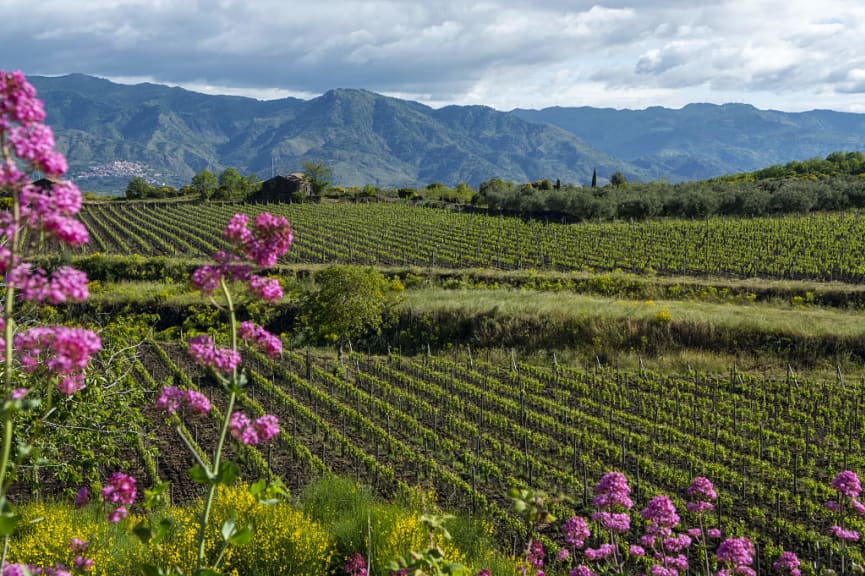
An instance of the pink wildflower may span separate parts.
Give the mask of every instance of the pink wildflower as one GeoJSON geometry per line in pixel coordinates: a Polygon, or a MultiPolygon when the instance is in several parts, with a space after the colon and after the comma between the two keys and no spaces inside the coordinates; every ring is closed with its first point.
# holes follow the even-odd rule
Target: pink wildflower
{"type": "Polygon", "coordinates": [[[120,506],[109,512],[107,516],[107,520],[110,524],[114,524],[119,522],[128,516],[128,509],[124,506],[120,506]]]}
{"type": "Polygon", "coordinates": [[[646,529],[647,533],[662,536],[670,536],[673,527],[678,524],[680,519],[671,499],[663,495],[659,495],[654,497],[649,501],[647,506],[641,513],[642,518],[648,522],[646,529]]]}
{"type": "Polygon", "coordinates": [[[576,567],[569,572],[569,576],[595,576],[595,575],[590,568],[586,566],[581,564],[576,567]]]}
{"type": "Polygon", "coordinates": [[[15,347],[18,352],[23,370],[31,373],[43,367],[51,374],[61,378],[58,387],[65,394],[70,394],[84,387],[84,371],[92,355],[102,349],[100,338],[91,331],[80,328],[61,327],[35,327],[20,333],[15,337],[15,347]]]}
{"type": "Polygon", "coordinates": [[[104,501],[109,504],[117,505],[115,509],[108,513],[108,523],[117,523],[128,515],[128,511],[126,507],[134,502],[136,495],[136,480],[131,476],[116,471],[109,479],[106,484],[102,489],[101,494],[104,501]]]}
{"type": "Polygon", "coordinates": [[[238,439],[241,443],[249,445],[255,445],[259,443],[268,441],[279,434],[278,419],[272,415],[264,415],[252,422],[243,412],[234,412],[229,419],[229,431],[234,438],[238,439]]]}
{"type": "Polygon", "coordinates": [[[166,386],[162,390],[158,399],[157,400],[155,405],[157,409],[167,412],[169,414],[173,414],[180,408],[183,397],[183,394],[181,390],[174,386],[166,386]]]}
{"type": "Polygon", "coordinates": [[[691,537],[686,534],[679,534],[678,536],[666,538],[663,541],[663,546],[666,551],[672,553],[680,552],[689,546],[692,542],[691,537]]]}
{"type": "Polygon", "coordinates": [[[843,495],[853,499],[857,498],[861,491],[861,486],[859,478],[855,472],[847,470],[841,472],[835,477],[831,483],[831,487],[843,495]]]}
{"type": "Polygon", "coordinates": [[[199,335],[188,340],[188,351],[191,357],[199,364],[213,368],[224,373],[233,372],[239,365],[241,360],[240,355],[237,351],[230,349],[217,349],[212,339],[206,335],[199,335]]]}
{"type": "Polygon", "coordinates": [[[573,516],[565,521],[562,526],[562,530],[564,537],[565,543],[575,548],[582,548],[586,539],[590,537],[590,530],[587,522],[585,518],[577,516],[573,516]]]}
{"type": "Polygon", "coordinates": [[[630,509],[633,504],[629,497],[630,491],[626,478],[621,472],[609,472],[602,477],[600,482],[595,489],[595,496],[593,500],[593,505],[600,508],[605,507],[621,506],[626,509],[630,509]]]}
{"type": "Polygon", "coordinates": [[[852,542],[859,541],[860,535],[858,531],[846,529],[838,525],[834,525],[830,528],[830,532],[837,538],[841,540],[852,542]]]}
{"type": "Polygon", "coordinates": [[[274,216],[268,213],[259,213],[255,221],[254,240],[243,244],[242,248],[247,257],[255,262],[260,266],[273,266],[278,258],[286,252],[293,240],[293,235],[289,224],[286,218],[281,216],[274,216]]]}
{"type": "Polygon", "coordinates": [[[282,344],[279,338],[265,330],[265,329],[251,322],[242,322],[239,327],[238,332],[242,339],[248,342],[253,342],[263,350],[269,357],[278,357],[282,352],[282,344]]]}
{"type": "Polygon", "coordinates": [[[710,503],[717,498],[717,494],[710,480],[701,476],[697,476],[694,480],[686,492],[688,496],[695,499],[686,503],[686,510],[692,513],[702,513],[714,509],[714,504],[710,503]]]}
{"type": "Polygon", "coordinates": [[[77,492],[74,502],[74,508],[83,508],[88,504],[90,496],[90,490],[85,487],[81,487],[77,492]]]}
{"type": "Polygon", "coordinates": [[[788,551],[784,551],[778,560],[773,563],[773,568],[783,574],[791,576],[801,576],[800,566],[800,562],[795,553],[788,551]]]}
{"type": "Polygon", "coordinates": [[[278,418],[273,415],[264,415],[255,420],[253,425],[261,441],[266,442],[279,434],[278,418]]]}
{"type": "Polygon", "coordinates": [[[349,558],[344,568],[345,572],[352,576],[367,576],[367,571],[365,559],[360,553],[354,553],[349,558]]]}
{"type": "Polygon", "coordinates": [[[591,561],[603,559],[611,555],[616,551],[616,547],[612,544],[606,543],[608,544],[602,544],[596,548],[587,548],[585,551],[585,557],[591,561]]]}
{"type": "Polygon", "coordinates": [[[751,541],[746,537],[728,538],[721,543],[716,552],[716,560],[739,575],[746,576],[754,571],[750,567],[753,561],[754,547],[751,541]]]}
{"type": "Polygon", "coordinates": [[[629,555],[636,557],[641,557],[645,555],[645,549],[641,546],[635,544],[631,544],[629,548],[629,555]]]}
{"type": "Polygon", "coordinates": [[[619,533],[627,532],[630,528],[630,518],[627,513],[594,512],[591,516],[592,519],[599,522],[599,523],[604,529],[619,533]]]}
{"type": "Polygon", "coordinates": [[[254,275],[249,275],[248,285],[251,292],[266,301],[275,301],[280,299],[283,295],[282,288],[278,280],[254,275]]]}
{"type": "Polygon", "coordinates": [[[104,500],[111,504],[129,505],[133,503],[136,496],[136,478],[120,472],[114,472],[106,484],[102,489],[101,494],[104,500]]]}
{"type": "Polygon", "coordinates": [[[187,405],[194,413],[201,414],[206,414],[210,412],[211,408],[211,404],[207,397],[195,390],[187,390],[184,395],[184,399],[187,405]]]}

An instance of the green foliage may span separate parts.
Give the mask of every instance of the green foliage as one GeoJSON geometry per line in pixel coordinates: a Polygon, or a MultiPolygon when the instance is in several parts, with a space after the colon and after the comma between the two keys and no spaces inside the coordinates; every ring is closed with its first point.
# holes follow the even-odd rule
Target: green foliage
{"type": "Polygon", "coordinates": [[[302,164],[304,174],[311,186],[314,195],[321,195],[325,193],[329,187],[333,176],[333,169],[320,161],[307,161],[302,164]]]}
{"type": "Polygon", "coordinates": [[[127,199],[138,199],[148,197],[153,187],[143,178],[138,176],[131,178],[125,191],[125,195],[127,199]]]}
{"type": "Polygon", "coordinates": [[[627,179],[621,172],[617,171],[613,173],[610,179],[610,184],[616,187],[622,186],[627,184],[627,179]]]}
{"type": "Polygon", "coordinates": [[[202,198],[207,199],[211,198],[217,190],[218,184],[217,176],[208,170],[204,169],[195,174],[192,179],[190,185],[193,192],[199,194],[202,198]]]}
{"type": "Polygon", "coordinates": [[[307,296],[302,306],[302,321],[320,339],[332,342],[341,347],[346,341],[359,336],[369,331],[380,332],[385,313],[397,303],[394,287],[388,279],[373,268],[364,268],[352,266],[335,266],[327,268],[316,275],[316,289],[307,296]]]}

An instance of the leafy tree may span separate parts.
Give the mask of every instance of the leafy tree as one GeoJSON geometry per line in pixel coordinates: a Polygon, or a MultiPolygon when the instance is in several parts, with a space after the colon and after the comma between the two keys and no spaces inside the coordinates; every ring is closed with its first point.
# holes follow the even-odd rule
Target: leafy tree
{"type": "Polygon", "coordinates": [[[359,336],[369,331],[380,332],[385,313],[397,302],[396,294],[401,288],[401,284],[390,281],[372,267],[365,268],[353,266],[342,265],[327,268],[315,276],[317,289],[306,296],[301,311],[301,320],[319,338],[335,343],[340,353],[346,341],[359,336]]]}
{"type": "Polygon", "coordinates": [[[313,162],[309,161],[302,164],[304,175],[311,185],[313,194],[320,195],[324,193],[330,185],[333,174],[332,169],[321,162],[313,162]]]}
{"type": "Polygon", "coordinates": [[[205,199],[212,197],[218,186],[218,181],[216,175],[205,169],[194,175],[191,181],[191,187],[194,192],[199,194],[205,199]]]}
{"type": "Polygon", "coordinates": [[[591,188],[596,188],[597,186],[597,173],[596,169],[593,169],[593,173],[591,183],[591,188]]]}
{"type": "Polygon", "coordinates": [[[246,188],[246,180],[234,167],[228,167],[220,175],[218,180],[219,186],[219,197],[226,199],[238,199],[245,196],[246,188]]]}
{"type": "Polygon", "coordinates": [[[150,195],[152,187],[141,177],[135,176],[128,183],[125,193],[126,199],[133,199],[144,198],[150,195]]]}
{"type": "Polygon", "coordinates": [[[627,184],[627,179],[621,172],[617,171],[610,177],[610,182],[613,186],[617,187],[627,184]]]}

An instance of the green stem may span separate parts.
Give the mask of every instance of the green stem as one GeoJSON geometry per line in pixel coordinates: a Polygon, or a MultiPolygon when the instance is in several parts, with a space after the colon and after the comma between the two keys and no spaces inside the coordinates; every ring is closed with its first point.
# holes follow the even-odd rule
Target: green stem
{"type": "MultiPolygon", "coordinates": [[[[236,397],[237,373],[236,367],[232,372],[229,388],[229,399],[228,406],[225,412],[219,439],[214,454],[209,472],[211,479],[218,474],[225,440],[236,397]]],[[[198,568],[204,568],[205,558],[206,529],[209,522],[213,504],[218,486],[217,482],[212,482],[207,497],[203,511],[199,531],[199,541],[198,568]]],[[[237,322],[232,298],[224,277],[220,282],[221,289],[226,298],[230,321],[231,344],[232,350],[237,351],[237,322]]]]}
{"type": "MultiPolygon", "coordinates": [[[[5,302],[3,317],[5,323],[4,336],[5,359],[4,382],[4,398],[12,393],[14,382],[13,368],[14,310],[14,287],[9,286],[7,272],[7,279],[5,287],[5,302]]],[[[8,411],[3,412],[3,435],[2,452],[0,452],[0,499],[5,503],[7,469],[10,461],[13,431],[12,414],[8,411]]],[[[8,269],[12,269],[18,252],[20,212],[20,197],[17,189],[14,185],[11,191],[13,200],[12,207],[12,235],[8,248],[10,252],[8,269]]],[[[0,147],[5,162],[11,161],[10,153],[4,139],[0,143],[0,147]]]]}

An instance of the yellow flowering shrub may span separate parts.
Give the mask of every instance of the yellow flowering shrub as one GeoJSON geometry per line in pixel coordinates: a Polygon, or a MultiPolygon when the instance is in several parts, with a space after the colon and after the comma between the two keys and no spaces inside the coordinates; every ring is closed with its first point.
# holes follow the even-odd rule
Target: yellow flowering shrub
{"type": "Polygon", "coordinates": [[[86,556],[94,560],[94,568],[88,573],[94,576],[113,576],[117,574],[131,574],[139,571],[135,568],[137,561],[134,552],[140,547],[136,537],[129,532],[127,522],[138,522],[136,518],[132,517],[120,525],[109,525],[100,511],[93,508],[77,510],[68,505],[51,503],[32,503],[18,509],[22,517],[18,533],[10,541],[8,560],[12,563],[32,564],[41,567],[52,566],[58,562],[71,567],[75,556],[69,546],[72,537],[91,542],[86,556]]]}
{"type": "MultiPolygon", "coordinates": [[[[133,515],[116,525],[108,525],[102,512],[96,506],[77,511],[67,504],[34,503],[21,507],[22,520],[20,532],[10,539],[9,561],[51,567],[57,562],[71,567],[75,556],[69,547],[70,539],[75,538],[91,542],[86,556],[94,559],[94,567],[87,573],[96,576],[115,576],[119,574],[139,574],[143,564],[178,568],[189,574],[194,569],[197,556],[197,537],[201,511],[201,504],[172,508],[166,513],[174,522],[171,534],[160,546],[144,547],[131,532],[131,528],[142,519],[133,515]]],[[[214,558],[223,545],[219,529],[233,511],[239,527],[252,522],[254,529],[252,541],[247,546],[229,547],[220,568],[224,574],[239,576],[319,576],[327,573],[334,553],[334,543],[324,528],[287,503],[266,506],[256,503],[244,483],[230,488],[220,488],[213,510],[206,543],[209,558],[214,558]]]]}

